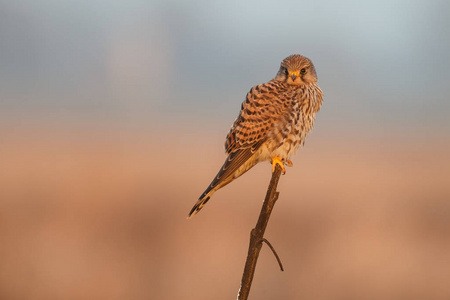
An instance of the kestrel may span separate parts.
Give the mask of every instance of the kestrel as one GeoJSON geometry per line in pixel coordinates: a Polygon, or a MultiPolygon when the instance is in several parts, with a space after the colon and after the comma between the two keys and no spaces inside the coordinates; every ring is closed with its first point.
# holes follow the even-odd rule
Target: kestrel
{"type": "Polygon", "coordinates": [[[188,218],[194,216],[209,200],[215,191],[223,187],[249,170],[259,162],[269,160],[272,164],[272,173],[277,164],[281,166],[284,175],[285,171],[284,165],[292,166],[290,158],[304,142],[307,134],[312,129],[316,114],[319,110],[323,101],[323,94],[317,83],[316,71],[311,60],[298,54],[294,54],[284,59],[274,79],[266,83],[255,86],[251,88],[241,106],[241,110],[226,138],[225,145],[225,151],[228,156],[218,173],[209,186],[201,196],[190,212],[188,218]]]}

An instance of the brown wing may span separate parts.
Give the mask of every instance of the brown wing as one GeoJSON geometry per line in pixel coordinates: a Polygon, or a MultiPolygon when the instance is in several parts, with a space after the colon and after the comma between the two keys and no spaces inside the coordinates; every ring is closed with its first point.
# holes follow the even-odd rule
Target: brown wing
{"type": "Polygon", "coordinates": [[[226,138],[225,147],[228,157],[219,171],[211,183],[205,191],[200,197],[198,202],[191,212],[198,211],[209,199],[209,194],[231,182],[235,178],[243,174],[253,166],[251,163],[238,174],[234,174],[240,167],[246,163],[261,146],[265,142],[270,138],[273,144],[281,144],[286,137],[289,131],[287,121],[288,109],[292,104],[292,94],[290,98],[286,93],[286,89],[281,82],[271,81],[267,83],[253,87],[246,96],[246,100],[242,103],[241,110],[238,116],[226,138]],[[275,125],[280,125],[280,123],[287,125],[275,129],[275,125]],[[272,132],[276,132],[276,138],[272,134],[268,134],[272,132]],[[287,130],[279,130],[284,127],[287,130]]]}
{"type": "MultiPolygon", "coordinates": [[[[246,99],[242,104],[240,113],[229,132],[226,139],[225,146],[226,153],[229,154],[246,149],[251,148],[253,152],[257,150],[262,143],[268,138],[268,133],[273,128],[275,123],[277,123],[287,116],[287,111],[292,103],[292,97],[287,97],[284,86],[280,83],[276,81],[270,81],[270,82],[253,87],[247,95],[246,99]]],[[[287,137],[288,131],[285,136],[281,136],[280,140],[287,137]]]]}
{"type": "MultiPolygon", "coordinates": [[[[245,100],[242,104],[240,113],[227,136],[225,144],[226,153],[229,155],[227,159],[211,185],[214,186],[218,184],[221,179],[226,179],[231,175],[251,157],[261,146],[270,137],[269,132],[273,129],[275,124],[284,121],[287,114],[288,109],[292,103],[290,97],[286,97],[285,88],[282,84],[276,81],[270,81],[267,83],[253,87],[248,93],[245,100]]],[[[280,145],[290,130],[284,130],[280,132],[276,130],[280,145]]]]}
{"type": "MultiPolygon", "coordinates": [[[[250,159],[254,152],[251,147],[245,149],[237,150],[229,155],[225,161],[223,165],[208,187],[200,197],[199,200],[203,200],[212,190],[216,190],[224,186],[229,183],[234,179],[233,175],[244,163],[250,159]]],[[[239,174],[235,177],[238,177],[250,169],[254,165],[250,165],[248,169],[244,170],[239,174]]],[[[261,142],[254,146],[258,147],[263,143],[261,142]]]]}

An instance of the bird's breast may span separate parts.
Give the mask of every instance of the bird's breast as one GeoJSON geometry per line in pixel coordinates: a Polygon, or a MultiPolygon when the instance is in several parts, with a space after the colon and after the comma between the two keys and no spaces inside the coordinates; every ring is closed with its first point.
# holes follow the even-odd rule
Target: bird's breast
{"type": "Polygon", "coordinates": [[[309,91],[299,91],[299,93],[293,97],[291,108],[286,115],[285,122],[280,122],[279,126],[282,126],[277,131],[284,133],[282,141],[278,148],[273,151],[273,155],[282,157],[288,159],[304,144],[307,134],[312,128],[314,124],[316,109],[316,99],[314,99],[309,91]]]}

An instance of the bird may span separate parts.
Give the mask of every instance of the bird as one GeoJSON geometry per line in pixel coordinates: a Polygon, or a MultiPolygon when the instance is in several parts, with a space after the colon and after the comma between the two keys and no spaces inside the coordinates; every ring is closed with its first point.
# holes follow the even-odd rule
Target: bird
{"type": "Polygon", "coordinates": [[[292,168],[293,164],[290,158],[304,144],[306,136],[314,126],[315,116],[323,102],[323,93],[317,84],[317,76],[315,68],[311,60],[304,56],[294,53],[283,60],[275,77],[269,81],[251,88],[242,104],[239,114],[228,132],[225,143],[225,151],[228,156],[217,174],[188,214],[188,219],[192,217],[199,212],[217,190],[225,186],[248,171],[259,162],[268,161],[272,164],[273,173],[277,164],[285,175],[285,165],[292,168]]]}

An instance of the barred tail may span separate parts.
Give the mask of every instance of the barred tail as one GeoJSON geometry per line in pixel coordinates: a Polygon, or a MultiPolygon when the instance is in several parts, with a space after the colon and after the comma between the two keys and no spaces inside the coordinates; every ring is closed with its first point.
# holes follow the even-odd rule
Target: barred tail
{"type": "Polygon", "coordinates": [[[208,187],[199,199],[191,210],[188,216],[188,219],[195,215],[209,200],[214,193],[214,192],[223,187],[246,172],[252,167],[256,164],[257,160],[248,160],[254,153],[250,148],[246,149],[243,149],[230,154],[216,176],[208,187]]]}
{"type": "Polygon", "coordinates": [[[189,219],[199,212],[202,208],[209,200],[211,196],[206,196],[208,197],[200,198],[191,210],[188,216],[188,220],[189,219]]]}
{"type": "Polygon", "coordinates": [[[230,176],[229,178],[220,180],[216,177],[210,185],[200,197],[194,206],[191,210],[188,216],[188,219],[197,214],[210,199],[214,192],[223,187],[232,181],[234,178],[230,176]]]}

